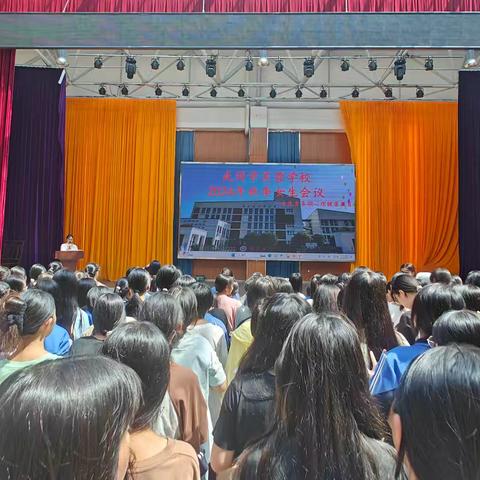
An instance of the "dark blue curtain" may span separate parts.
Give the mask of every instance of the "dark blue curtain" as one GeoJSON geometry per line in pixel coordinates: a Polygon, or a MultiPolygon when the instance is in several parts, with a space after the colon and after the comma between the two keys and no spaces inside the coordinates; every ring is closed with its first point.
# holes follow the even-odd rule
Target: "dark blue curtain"
{"type": "Polygon", "coordinates": [[[268,137],[268,163],[300,163],[300,137],[299,132],[269,132],[268,137]]]}
{"type": "Polygon", "coordinates": [[[21,264],[28,269],[33,263],[47,264],[59,248],[63,238],[64,212],[64,162],[66,94],[65,81],[59,84],[62,71],[58,69],[52,69],[17,67],[15,71],[15,79],[6,200],[4,237],[5,241],[16,240],[24,242],[21,264]]]}
{"type": "Polygon", "coordinates": [[[174,253],[176,261],[175,264],[182,270],[184,274],[192,274],[192,260],[188,259],[177,259],[176,256],[178,249],[178,236],[179,214],[179,206],[178,202],[179,194],[180,170],[180,162],[194,162],[194,131],[177,131],[176,138],[176,161],[175,198],[177,199],[175,208],[174,229],[174,253]]]}
{"type": "Polygon", "coordinates": [[[480,203],[480,97],[480,71],[459,71],[458,109],[459,121],[458,127],[459,131],[458,147],[459,151],[459,244],[461,274],[464,278],[469,271],[480,269],[480,211],[478,207],[480,203]]]}
{"type": "MultiPolygon", "coordinates": [[[[268,163],[300,163],[300,137],[299,132],[269,132],[268,137],[268,163]]],[[[299,271],[299,261],[266,261],[266,271],[269,276],[289,277],[293,273],[299,271]]]]}

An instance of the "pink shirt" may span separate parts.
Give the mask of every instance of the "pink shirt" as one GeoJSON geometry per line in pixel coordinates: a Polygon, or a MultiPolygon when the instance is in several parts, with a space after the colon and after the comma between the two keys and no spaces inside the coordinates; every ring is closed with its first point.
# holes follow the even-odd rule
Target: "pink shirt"
{"type": "Polygon", "coordinates": [[[216,300],[217,308],[224,310],[228,321],[230,331],[234,330],[235,326],[236,310],[241,306],[241,302],[230,297],[224,294],[218,294],[216,300]]]}

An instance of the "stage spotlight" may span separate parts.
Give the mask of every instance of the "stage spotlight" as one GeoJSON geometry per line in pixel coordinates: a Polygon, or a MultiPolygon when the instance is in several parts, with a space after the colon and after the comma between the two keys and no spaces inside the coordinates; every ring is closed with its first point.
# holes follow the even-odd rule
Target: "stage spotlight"
{"type": "Polygon", "coordinates": [[[155,89],[155,95],[157,96],[161,96],[163,92],[162,91],[161,87],[158,84],[155,89]]]}
{"type": "Polygon", "coordinates": [[[428,57],[425,61],[425,70],[428,71],[432,71],[434,68],[434,64],[433,59],[432,57],[428,57]]]}
{"type": "Polygon", "coordinates": [[[129,91],[126,85],[123,85],[121,89],[121,91],[122,95],[127,96],[129,93],[129,91]]]}
{"type": "Polygon", "coordinates": [[[259,52],[258,66],[263,67],[268,66],[269,64],[269,62],[267,50],[263,49],[262,48],[259,52]]]}
{"type": "Polygon", "coordinates": [[[325,98],[329,95],[328,94],[325,88],[323,86],[320,92],[320,98],[324,99],[325,98]]]}
{"type": "Polygon", "coordinates": [[[133,79],[134,76],[136,72],[136,60],[133,56],[129,56],[126,58],[125,65],[125,71],[128,79],[133,79]]]}
{"type": "Polygon", "coordinates": [[[158,57],[153,57],[151,61],[151,66],[152,70],[158,70],[160,65],[160,63],[158,57]]]}
{"type": "Polygon", "coordinates": [[[314,68],[314,61],[312,57],[306,57],[304,61],[303,66],[304,76],[308,78],[312,77],[314,74],[315,69],[314,68]]]}
{"type": "Polygon", "coordinates": [[[341,66],[341,70],[344,72],[348,71],[350,67],[350,65],[348,59],[344,58],[342,61],[341,66]]]}
{"type": "Polygon", "coordinates": [[[245,95],[245,91],[241,86],[240,89],[238,91],[238,97],[239,97],[243,98],[245,95]]]}
{"type": "Polygon", "coordinates": [[[245,66],[246,71],[252,71],[253,69],[253,63],[250,57],[246,59],[245,66]]]}
{"type": "Polygon", "coordinates": [[[217,89],[216,91],[215,87],[212,87],[211,91],[210,92],[210,96],[214,98],[217,96],[217,89]]]}
{"type": "Polygon", "coordinates": [[[476,53],[474,49],[468,49],[466,53],[464,61],[464,68],[474,68],[478,66],[478,59],[476,55],[476,53]]]}
{"type": "Polygon", "coordinates": [[[297,89],[295,93],[296,98],[300,99],[303,95],[303,93],[301,89],[299,88],[301,87],[297,87],[297,89]]]}
{"type": "Polygon", "coordinates": [[[276,72],[282,72],[284,67],[283,64],[283,62],[279,59],[278,59],[275,65],[275,68],[276,72]]]}
{"type": "Polygon", "coordinates": [[[405,58],[401,57],[395,60],[394,65],[394,74],[397,80],[399,81],[403,80],[404,76],[406,72],[406,62],[405,58]]]}
{"type": "Polygon", "coordinates": [[[182,71],[185,69],[185,63],[183,59],[181,58],[179,58],[176,65],[177,70],[182,71]]]}
{"type": "Polygon", "coordinates": [[[277,95],[277,93],[274,87],[272,85],[272,87],[269,93],[270,98],[274,99],[277,95]]]}
{"type": "Polygon", "coordinates": [[[205,71],[206,69],[206,75],[211,78],[213,78],[216,74],[217,69],[216,66],[216,58],[212,57],[206,60],[206,62],[205,71]]]}
{"type": "Polygon", "coordinates": [[[103,66],[103,61],[102,57],[99,56],[95,58],[94,63],[94,68],[97,69],[101,69],[103,66]]]}
{"type": "Polygon", "coordinates": [[[355,87],[352,92],[351,96],[354,98],[358,98],[360,93],[358,89],[358,88],[355,87]]]}
{"type": "Polygon", "coordinates": [[[374,58],[370,58],[368,61],[368,69],[371,71],[376,71],[378,67],[377,62],[378,61],[374,58]]]}
{"type": "Polygon", "coordinates": [[[69,65],[67,55],[67,51],[63,49],[59,49],[58,51],[58,55],[56,61],[56,63],[59,67],[64,68],[68,67],[69,65]]]}
{"type": "Polygon", "coordinates": [[[106,89],[104,85],[102,84],[99,89],[98,92],[100,95],[105,96],[106,94],[106,89]]]}
{"type": "Polygon", "coordinates": [[[384,90],[384,94],[386,98],[392,98],[393,94],[392,88],[388,87],[384,90]]]}
{"type": "Polygon", "coordinates": [[[188,97],[190,92],[189,93],[189,88],[188,90],[187,86],[184,86],[183,91],[182,89],[182,94],[184,97],[188,97]]]}
{"type": "Polygon", "coordinates": [[[419,98],[423,98],[424,96],[424,91],[421,87],[417,87],[416,92],[416,97],[419,98]]]}

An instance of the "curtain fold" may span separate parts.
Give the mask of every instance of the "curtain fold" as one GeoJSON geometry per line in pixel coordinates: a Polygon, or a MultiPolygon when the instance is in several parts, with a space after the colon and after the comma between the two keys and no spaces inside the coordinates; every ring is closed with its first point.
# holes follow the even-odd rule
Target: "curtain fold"
{"type": "Polygon", "coordinates": [[[194,162],[194,137],[195,133],[192,131],[177,131],[176,136],[176,149],[175,153],[176,163],[176,171],[175,186],[176,192],[175,196],[176,202],[175,210],[174,247],[174,256],[176,260],[176,265],[181,269],[183,273],[191,275],[193,270],[193,261],[190,259],[177,259],[178,245],[178,238],[179,208],[180,172],[181,162],[194,162]]]}
{"type": "Polygon", "coordinates": [[[480,10],[480,3],[476,0],[348,0],[348,11],[355,12],[433,12],[431,11],[444,12],[476,11],[480,10]]]}
{"type": "Polygon", "coordinates": [[[17,67],[15,71],[15,80],[6,201],[4,237],[7,240],[20,240],[24,242],[21,264],[27,268],[38,262],[45,264],[52,260],[54,253],[59,247],[63,239],[64,193],[64,144],[65,106],[66,98],[65,81],[58,83],[63,70],[52,69],[17,67]]]}
{"type": "Polygon", "coordinates": [[[357,188],[356,219],[357,227],[356,265],[366,265],[375,270],[382,270],[387,276],[395,273],[402,262],[413,262],[419,270],[429,271],[440,266],[458,273],[459,263],[458,238],[458,197],[457,104],[452,102],[372,102],[342,101],[341,107],[352,156],[352,162],[356,165],[357,188]]]}
{"type": "Polygon", "coordinates": [[[459,108],[459,234],[461,276],[466,276],[470,270],[480,269],[480,212],[477,208],[480,204],[480,120],[479,116],[480,106],[480,98],[478,94],[480,83],[480,71],[459,71],[459,91],[458,96],[459,108]]]}
{"type": "Polygon", "coordinates": [[[205,12],[212,12],[270,12],[341,12],[346,10],[346,0],[205,0],[205,12]]]}
{"type": "MultiPolygon", "coordinates": [[[[281,132],[268,132],[268,156],[267,161],[270,163],[300,163],[300,132],[279,131],[281,132]]],[[[299,261],[266,261],[266,273],[271,276],[288,277],[295,272],[299,272],[299,261]]]]}
{"type": "Polygon", "coordinates": [[[176,103],[170,100],[148,100],[68,98],[67,103],[66,142],[66,179],[65,230],[73,234],[77,243],[85,252],[85,261],[93,261],[102,265],[103,278],[113,280],[123,275],[128,267],[145,265],[156,257],[161,263],[173,262],[173,228],[174,204],[176,103]]]}
{"type": "Polygon", "coordinates": [[[5,209],[7,182],[8,165],[11,125],[14,84],[15,58],[15,50],[11,49],[0,49],[0,253],[2,249],[5,214],[5,209]]]}

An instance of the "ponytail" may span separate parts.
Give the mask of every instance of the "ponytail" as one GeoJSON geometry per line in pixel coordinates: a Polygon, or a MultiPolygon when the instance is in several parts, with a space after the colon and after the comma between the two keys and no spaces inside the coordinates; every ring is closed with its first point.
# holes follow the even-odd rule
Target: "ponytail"
{"type": "Polygon", "coordinates": [[[23,333],[24,319],[26,308],[26,303],[21,299],[19,294],[15,292],[7,295],[0,306],[0,350],[8,354],[12,353],[17,349],[20,342],[20,338],[23,333]]]}

